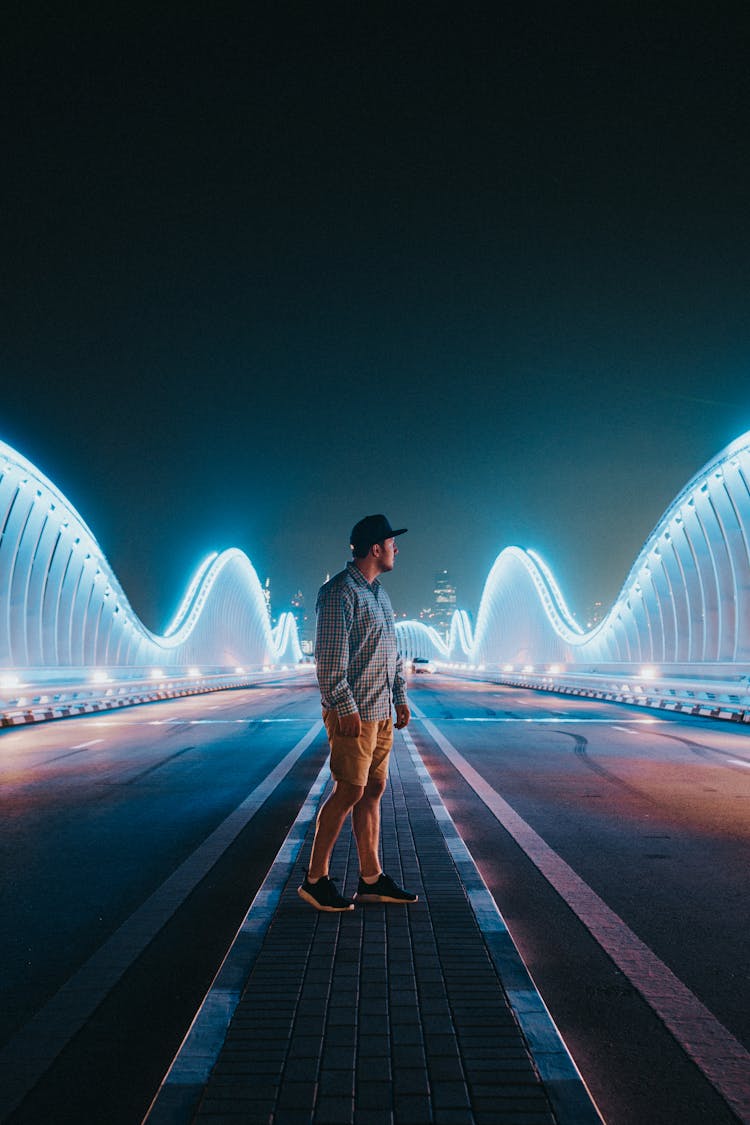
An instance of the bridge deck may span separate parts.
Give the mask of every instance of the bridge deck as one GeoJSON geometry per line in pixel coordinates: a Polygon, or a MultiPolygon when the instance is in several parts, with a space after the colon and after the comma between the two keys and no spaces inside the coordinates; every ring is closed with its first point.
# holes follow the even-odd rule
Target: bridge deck
{"type": "MultiPolygon", "coordinates": [[[[275,877],[259,895],[147,1118],[149,1125],[232,1122],[284,1125],[403,1125],[421,1123],[440,1125],[552,1125],[579,1125],[600,1120],[532,984],[499,915],[420,760],[410,736],[397,734],[383,813],[383,868],[420,896],[414,906],[366,905],[345,914],[319,914],[297,897],[314,827],[314,801],[278,857],[275,877]]],[[[347,894],[355,890],[359,866],[351,834],[345,829],[333,854],[332,875],[347,894]]]]}

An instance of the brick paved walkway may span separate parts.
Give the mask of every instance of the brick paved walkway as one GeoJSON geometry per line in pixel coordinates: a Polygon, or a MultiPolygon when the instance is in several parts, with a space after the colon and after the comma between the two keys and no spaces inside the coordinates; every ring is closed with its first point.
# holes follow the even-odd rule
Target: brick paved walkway
{"type": "MultiPolygon", "coordinates": [[[[269,1125],[550,1125],[563,1119],[557,1115],[507,998],[456,866],[404,740],[398,736],[392,757],[390,784],[383,802],[383,868],[419,896],[419,903],[409,906],[369,904],[346,914],[320,914],[301,901],[296,893],[309,852],[313,825],[287,882],[232,1019],[223,1045],[193,1119],[201,1125],[235,1122],[269,1125]]],[[[356,848],[346,827],[334,852],[331,874],[346,894],[353,895],[358,875],[356,848]]],[[[590,1117],[567,1116],[567,1122],[598,1119],[594,1110],[590,1117]]],[[[185,1122],[185,1117],[170,1114],[157,1119],[185,1122]]]]}

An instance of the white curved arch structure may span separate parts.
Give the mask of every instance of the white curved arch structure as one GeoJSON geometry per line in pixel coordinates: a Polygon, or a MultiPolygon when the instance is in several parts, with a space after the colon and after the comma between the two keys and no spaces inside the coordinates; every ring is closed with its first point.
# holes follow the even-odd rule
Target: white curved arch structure
{"type": "Polygon", "coordinates": [[[618,598],[604,621],[588,634],[579,628],[569,611],[550,571],[535,553],[510,546],[499,555],[487,579],[481,599],[471,650],[473,662],[520,665],[559,662],[570,665],[615,664],[750,664],[750,432],[737,439],[693,477],[668,508],[636,560],[618,598]]]}
{"type": "Polygon", "coordinates": [[[198,664],[215,668],[261,667],[282,660],[297,661],[301,656],[294,619],[286,614],[272,632],[260,582],[246,554],[234,548],[208,557],[196,573],[173,621],[162,636],[150,632],[134,612],[91,531],[65,497],[29,461],[0,441],[0,669],[43,668],[143,667],[154,664],[172,669],[198,664]]]}
{"type": "Polygon", "coordinates": [[[400,654],[406,659],[417,657],[440,661],[451,660],[466,660],[472,656],[472,632],[468,614],[463,610],[457,610],[453,616],[447,644],[434,628],[416,620],[399,621],[395,624],[400,654]]]}
{"type": "Polygon", "coordinates": [[[397,623],[400,649],[405,657],[423,656],[436,660],[525,672],[552,670],[556,673],[657,665],[684,673],[699,665],[706,676],[711,668],[731,674],[748,671],[750,664],[750,431],[734,441],[690,480],[661,518],[632,567],[619,596],[603,622],[587,633],[576,623],[549,568],[536,553],[514,546],[501,551],[485,582],[473,634],[467,613],[455,613],[447,646],[434,630],[414,621],[397,623]]]}
{"type": "Polygon", "coordinates": [[[433,659],[447,659],[449,648],[434,628],[416,620],[406,621],[397,621],[395,626],[399,650],[404,659],[411,659],[415,657],[433,659]]]}

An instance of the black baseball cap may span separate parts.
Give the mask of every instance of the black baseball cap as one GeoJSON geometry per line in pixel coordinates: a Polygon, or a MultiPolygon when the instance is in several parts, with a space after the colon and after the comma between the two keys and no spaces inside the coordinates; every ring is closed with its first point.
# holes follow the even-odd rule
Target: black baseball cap
{"type": "Polygon", "coordinates": [[[350,543],[352,550],[357,557],[361,557],[367,553],[372,545],[388,538],[398,536],[409,530],[405,528],[393,530],[386,516],[382,514],[368,516],[359,521],[353,528],[351,532],[350,543]]]}

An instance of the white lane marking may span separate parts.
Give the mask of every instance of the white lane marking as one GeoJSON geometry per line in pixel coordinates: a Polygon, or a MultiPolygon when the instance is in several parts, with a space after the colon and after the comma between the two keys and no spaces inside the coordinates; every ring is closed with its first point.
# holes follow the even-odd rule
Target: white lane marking
{"type": "Polygon", "coordinates": [[[100,738],[101,739],[94,739],[90,741],[79,744],[70,748],[70,749],[74,751],[86,749],[92,746],[100,743],[105,740],[100,738]]]}
{"type": "Polygon", "coordinates": [[[408,730],[403,729],[401,733],[424,791],[457,869],[467,897],[509,1001],[524,1034],[527,1044],[551,1101],[559,1125],[602,1125],[603,1120],[584,1081],[509,932],[504,919],[439,793],[408,730]]]}
{"type": "MultiPolygon", "coordinates": [[[[453,716],[437,719],[442,723],[520,723],[535,724],[539,723],[570,724],[611,724],[611,719],[597,718],[579,718],[564,716],[549,716],[532,718],[526,717],[512,716],[472,717],[453,716]]],[[[642,719],[622,720],[635,725],[652,725],[668,721],[660,719],[640,718],[642,719]]]]}
{"type": "Polygon", "coordinates": [[[249,716],[243,718],[233,719],[195,719],[185,720],[191,725],[236,724],[241,724],[246,725],[250,723],[267,724],[284,724],[295,723],[299,724],[310,721],[309,718],[303,717],[254,718],[249,716]]]}
{"type": "Polygon", "coordinates": [[[278,723],[283,724],[295,723],[300,724],[311,721],[307,717],[299,717],[255,718],[248,716],[243,718],[225,719],[212,718],[208,719],[170,719],[149,721],[149,725],[157,726],[168,725],[233,725],[240,724],[245,725],[249,723],[270,724],[278,723]]]}
{"type": "Polygon", "coordinates": [[[445,755],[609,955],[666,1025],[682,1048],[731,1107],[741,1122],[750,1124],[750,1098],[749,1094],[750,1054],[668,967],[484,779],[429,720],[414,706],[412,711],[445,755]]]}
{"type": "Polygon", "coordinates": [[[73,1036],[82,1028],[101,1002],[237,837],[322,729],[322,722],[318,720],[253,791],[243,801],[102,945],[0,1051],[0,1120],[4,1120],[34,1086],[73,1036]]]}
{"type": "Polygon", "coordinates": [[[328,759],[323,765],[251,905],[169,1069],[142,1122],[176,1121],[170,1095],[181,1087],[191,1087],[189,1108],[185,1098],[179,1097],[182,1120],[192,1119],[192,1113],[223,1047],[227,1032],[243,990],[305,838],[310,823],[314,819],[321,796],[330,778],[328,759]]]}
{"type": "Polygon", "coordinates": [[[738,765],[750,768],[750,761],[732,758],[728,758],[727,761],[729,763],[738,765]]]}
{"type": "Polygon", "coordinates": [[[618,725],[613,725],[612,729],[616,730],[633,735],[637,734],[639,732],[631,730],[626,727],[618,725]]]}

